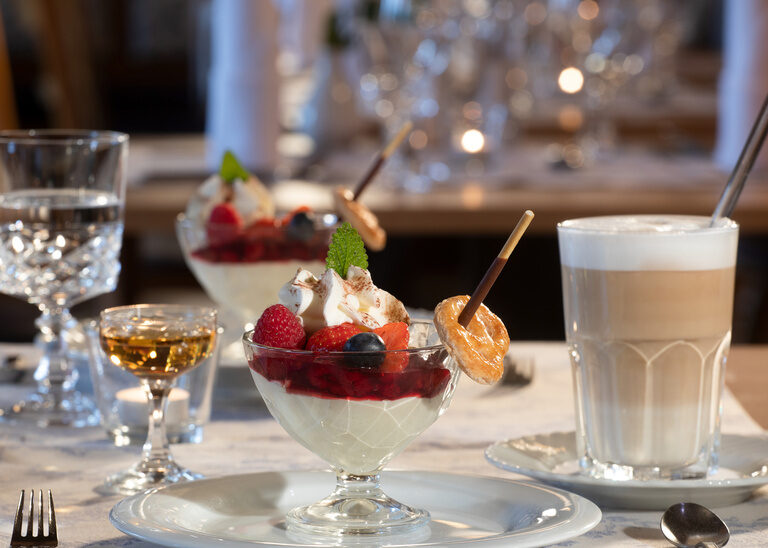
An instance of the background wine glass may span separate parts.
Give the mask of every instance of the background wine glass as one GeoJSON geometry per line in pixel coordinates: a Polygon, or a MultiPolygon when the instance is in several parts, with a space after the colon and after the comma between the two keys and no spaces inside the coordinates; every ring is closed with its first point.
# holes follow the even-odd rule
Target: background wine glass
{"type": "Polygon", "coordinates": [[[100,317],[100,340],[102,349],[111,363],[132,373],[138,377],[150,403],[148,436],[143,448],[141,461],[132,467],[107,478],[100,491],[112,493],[133,494],[159,485],[195,479],[202,477],[179,466],[171,455],[165,427],[165,410],[169,393],[175,378],[199,365],[212,354],[217,340],[217,315],[215,309],[195,306],[158,304],[154,305],[132,305],[103,310],[100,317]]]}
{"type": "Polygon", "coordinates": [[[114,132],[47,131],[0,131],[0,292],[23,299],[37,306],[43,314],[35,321],[40,331],[39,339],[44,352],[34,376],[38,384],[37,391],[1,414],[4,418],[34,422],[41,426],[58,425],[84,426],[97,424],[98,418],[94,404],[75,390],[77,374],[68,356],[63,331],[75,325],[69,309],[72,305],[115,289],[120,271],[119,255],[122,244],[128,135],[114,132]]]}

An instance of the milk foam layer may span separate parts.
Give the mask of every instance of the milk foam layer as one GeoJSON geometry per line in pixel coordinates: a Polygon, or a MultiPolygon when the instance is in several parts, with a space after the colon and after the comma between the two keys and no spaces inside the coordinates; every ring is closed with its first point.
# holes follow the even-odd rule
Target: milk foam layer
{"type": "Polygon", "coordinates": [[[632,216],[610,216],[575,219],[562,222],[558,226],[558,238],[561,264],[568,267],[602,270],[629,271],[656,270],[711,270],[735,266],[738,235],[738,224],[725,218],[715,227],[709,228],[710,218],[701,216],[677,216],[637,215],[632,216]]]}

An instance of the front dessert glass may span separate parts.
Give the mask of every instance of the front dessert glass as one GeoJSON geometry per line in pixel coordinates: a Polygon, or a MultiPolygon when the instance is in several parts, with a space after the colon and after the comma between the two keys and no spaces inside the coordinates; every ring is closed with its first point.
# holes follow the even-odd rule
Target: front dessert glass
{"type": "Polygon", "coordinates": [[[717,469],[722,393],[726,360],[730,342],[738,226],[730,219],[723,219],[712,228],[709,217],[637,215],[575,219],[558,224],[566,333],[573,369],[577,425],[577,443],[583,471],[594,477],[615,480],[681,479],[703,477],[717,469]]]}
{"type": "Polygon", "coordinates": [[[65,333],[76,324],[68,309],[73,305],[115,289],[120,271],[119,255],[122,241],[128,135],[112,132],[64,131],[33,131],[0,132],[0,292],[23,299],[39,308],[41,315],[35,322],[40,331],[36,341],[43,347],[43,355],[34,375],[37,385],[37,392],[0,414],[6,418],[49,426],[54,425],[85,426],[99,423],[94,404],[75,390],[77,372],[70,360],[65,333]]]}
{"type": "Polygon", "coordinates": [[[325,260],[331,235],[336,227],[337,219],[335,215],[316,215],[314,231],[303,239],[292,238],[289,229],[276,221],[259,223],[235,233],[229,225],[202,224],[181,214],[177,217],[176,232],[186,263],[206,292],[219,308],[226,331],[224,344],[229,345],[223,349],[224,358],[242,362],[242,347],[239,341],[243,331],[254,327],[249,322],[261,315],[265,308],[271,305],[286,279],[291,279],[301,266],[320,276],[325,270],[325,260]],[[228,234],[232,237],[221,237],[228,234]]]}
{"type": "Polygon", "coordinates": [[[326,498],[316,503],[291,510],[286,516],[289,532],[312,536],[395,535],[409,532],[428,523],[430,514],[425,510],[411,508],[387,496],[380,487],[380,472],[385,465],[438,418],[448,406],[456,386],[459,369],[440,342],[432,323],[415,321],[409,326],[411,346],[408,350],[373,352],[335,352],[317,353],[267,347],[253,342],[249,331],[242,338],[254,381],[272,415],[294,439],[330,464],[337,476],[336,489],[326,498]]]}
{"type": "Polygon", "coordinates": [[[109,477],[99,491],[112,493],[133,494],[157,486],[200,478],[201,476],[179,466],[170,454],[165,424],[165,414],[169,395],[175,378],[199,365],[214,352],[217,329],[216,310],[209,308],[192,306],[159,304],[161,305],[134,305],[107,309],[101,312],[99,331],[100,343],[108,361],[138,377],[149,402],[149,427],[140,462],[129,469],[109,477]]]}

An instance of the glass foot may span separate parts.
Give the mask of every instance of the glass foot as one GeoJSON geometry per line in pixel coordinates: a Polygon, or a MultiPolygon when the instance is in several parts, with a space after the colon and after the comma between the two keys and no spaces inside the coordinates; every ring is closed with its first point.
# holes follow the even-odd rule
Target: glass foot
{"type": "Polygon", "coordinates": [[[163,467],[147,466],[141,462],[129,469],[109,476],[102,485],[95,489],[99,494],[110,494],[133,495],[150,489],[172,484],[200,479],[205,476],[189,471],[172,461],[163,467]]]}
{"type": "Polygon", "coordinates": [[[334,493],[328,497],[314,504],[293,509],[286,516],[287,529],[294,537],[315,536],[332,536],[336,537],[346,535],[359,536],[398,535],[411,532],[426,525],[431,517],[426,510],[415,509],[402,504],[379,491],[367,495],[351,496],[334,493]]]}
{"type": "Polygon", "coordinates": [[[34,424],[40,427],[78,427],[95,426],[99,424],[99,416],[96,406],[92,400],[77,391],[67,393],[66,398],[55,398],[52,394],[38,393],[33,393],[26,399],[0,412],[0,418],[5,421],[28,424],[34,424]]]}

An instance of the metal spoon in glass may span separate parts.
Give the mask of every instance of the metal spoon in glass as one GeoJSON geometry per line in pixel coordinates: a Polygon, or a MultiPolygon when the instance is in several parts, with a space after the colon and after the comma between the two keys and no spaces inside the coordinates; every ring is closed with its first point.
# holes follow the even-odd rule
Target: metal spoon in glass
{"type": "Polygon", "coordinates": [[[727,526],[717,515],[705,507],[695,503],[684,502],[672,505],[663,514],[660,524],[661,530],[666,539],[679,548],[720,548],[729,542],[730,534],[727,526]]]}

